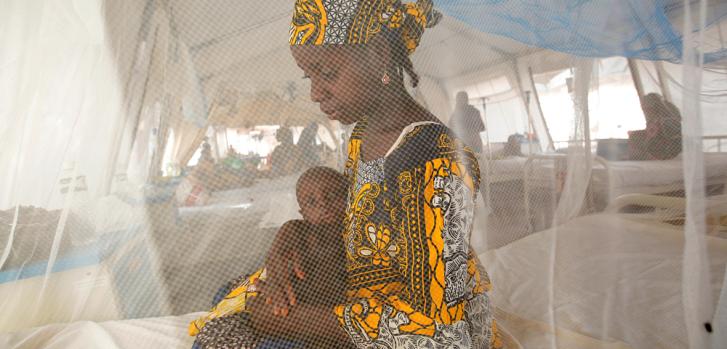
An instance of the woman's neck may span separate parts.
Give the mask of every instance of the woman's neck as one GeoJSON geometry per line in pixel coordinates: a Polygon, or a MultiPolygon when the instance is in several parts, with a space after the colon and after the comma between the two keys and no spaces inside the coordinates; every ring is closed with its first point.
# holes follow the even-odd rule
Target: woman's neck
{"type": "Polygon", "coordinates": [[[383,157],[394,144],[406,127],[412,123],[429,121],[434,122],[438,121],[434,116],[421,106],[402,88],[401,93],[391,93],[380,99],[386,103],[376,103],[370,112],[369,121],[367,125],[361,152],[362,160],[369,161],[383,157]]]}
{"type": "Polygon", "coordinates": [[[397,93],[391,93],[383,97],[381,102],[376,104],[371,112],[367,129],[367,133],[372,134],[399,133],[407,126],[415,122],[430,121],[436,121],[437,119],[421,106],[404,90],[397,93]]]}

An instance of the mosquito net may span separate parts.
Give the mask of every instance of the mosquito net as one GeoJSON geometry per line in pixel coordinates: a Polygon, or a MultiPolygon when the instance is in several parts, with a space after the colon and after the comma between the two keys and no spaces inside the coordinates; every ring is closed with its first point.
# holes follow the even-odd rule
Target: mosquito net
{"type": "Polygon", "coordinates": [[[727,341],[727,38],[727,2],[720,0],[545,0],[541,1],[357,0],[194,1],[190,0],[4,0],[0,18],[0,348],[724,348],[727,341]]]}

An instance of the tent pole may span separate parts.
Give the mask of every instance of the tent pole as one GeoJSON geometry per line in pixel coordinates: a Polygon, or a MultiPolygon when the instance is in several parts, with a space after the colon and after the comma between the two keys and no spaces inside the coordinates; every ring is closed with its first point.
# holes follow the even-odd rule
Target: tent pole
{"type": "Polygon", "coordinates": [[[200,128],[192,144],[197,144],[197,146],[190,149],[181,160],[180,165],[182,168],[186,167],[189,162],[196,152],[202,142],[206,136],[207,127],[202,127],[204,128],[200,128]]]}
{"type": "Polygon", "coordinates": [[[158,29],[156,27],[154,37],[154,43],[150,52],[149,65],[147,71],[147,75],[144,83],[143,90],[139,106],[134,116],[134,127],[131,135],[131,139],[130,146],[132,150],[135,143],[143,109],[145,100],[147,95],[149,82],[152,75],[150,71],[152,66],[154,62],[154,55],[156,51],[158,40],[158,29]]]}
{"type": "Polygon", "coordinates": [[[530,84],[530,88],[533,94],[535,101],[541,120],[543,123],[546,133],[547,138],[548,136],[548,143],[550,150],[555,150],[553,140],[546,120],[545,119],[542,107],[540,101],[538,92],[534,83],[534,75],[531,67],[529,65],[528,70],[528,75],[530,84]]]}
{"type": "Polygon", "coordinates": [[[670,102],[672,101],[671,96],[662,62],[655,62],[655,66],[657,74],[657,78],[659,83],[660,89],[662,95],[666,101],[670,102]]]}
{"type": "Polygon", "coordinates": [[[638,68],[634,59],[629,58],[627,61],[632,78],[633,83],[640,101],[643,103],[644,92],[643,87],[642,80],[638,68]]]}
{"type": "MultiPolygon", "coordinates": [[[[123,110],[124,114],[130,109],[131,99],[129,95],[133,79],[134,71],[139,63],[139,52],[150,31],[150,27],[156,4],[155,0],[147,0],[142,15],[141,25],[137,34],[138,43],[136,46],[135,52],[128,74],[130,77],[126,82],[124,89],[124,98],[127,98],[126,106],[123,110]]],[[[112,150],[109,164],[111,173],[107,177],[105,181],[104,186],[101,191],[105,195],[110,194],[115,176],[116,176],[117,164],[122,141],[124,137],[123,134],[129,118],[125,115],[121,124],[121,139],[117,139],[114,143],[117,146],[112,150]]],[[[155,36],[155,45],[156,43],[156,34],[155,36]]],[[[149,68],[146,73],[149,74],[149,68]]],[[[132,145],[133,148],[133,140],[132,145]]]]}
{"type": "MultiPolygon", "coordinates": [[[[530,109],[530,91],[524,91],[521,75],[518,67],[517,60],[513,60],[511,68],[513,73],[515,76],[515,82],[518,92],[520,99],[523,103],[528,120],[528,133],[531,134],[535,133],[534,123],[531,110],[530,109]]],[[[532,154],[532,144],[528,136],[528,154],[532,154]]]]}
{"type": "Polygon", "coordinates": [[[163,162],[164,154],[168,141],[169,130],[170,128],[168,118],[171,112],[169,107],[171,103],[171,96],[167,95],[164,99],[164,106],[165,104],[164,112],[161,113],[157,127],[157,132],[156,147],[154,152],[152,155],[152,161],[148,173],[148,178],[155,179],[153,178],[158,177],[160,172],[163,173],[163,162]]]}
{"type": "MultiPolygon", "coordinates": [[[[206,124],[200,128],[192,144],[198,145],[189,149],[184,155],[181,159],[180,164],[182,168],[186,167],[189,162],[194,155],[197,150],[204,139],[206,135],[207,130],[210,124],[206,124]]],[[[209,109],[207,117],[209,121],[212,114],[216,107],[216,105],[212,104],[209,109]]]]}

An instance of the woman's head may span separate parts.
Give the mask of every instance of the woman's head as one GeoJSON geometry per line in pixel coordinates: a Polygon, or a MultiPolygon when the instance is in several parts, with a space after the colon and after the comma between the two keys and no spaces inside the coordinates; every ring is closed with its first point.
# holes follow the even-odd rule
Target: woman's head
{"type": "Polygon", "coordinates": [[[522,156],[521,147],[520,141],[522,136],[518,134],[513,134],[508,137],[507,142],[504,147],[503,150],[504,155],[509,156],[522,156]]]}
{"type": "Polygon", "coordinates": [[[409,55],[417,46],[425,27],[434,25],[439,19],[438,14],[431,9],[431,0],[420,0],[415,4],[403,4],[394,0],[375,1],[369,0],[358,0],[356,8],[366,7],[368,11],[353,11],[343,14],[337,7],[342,0],[333,0],[322,7],[310,0],[298,0],[292,24],[290,41],[294,58],[311,82],[311,97],[330,118],[349,125],[372,113],[388,97],[405,93],[404,73],[408,74],[415,85],[419,79],[414,71],[409,55]]]}
{"type": "Polygon", "coordinates": [[[376,68],[372,62],[367,62],[367,51],[365,47],[337,46],[298,46],[292,48],[293,55],[298,65],[303,71],[306,78],[310,80],[310,97],[312,101],[319,104],[321,110],[330,118],[345,124],[350,124],[359,120],[362,115],[368,114],[371,108],[371,101],[379,99],[379,92],[373,72],[377,70],[383,71],[382,64],[378,64],[376,68]]]}
{"type": "Polygon", "coordinates": [[[458,92],[455,99],[457,108],[458,107],[463,107],[469,104],[469,98],[467,92],[463,91],[459,91],[461,92],[458,92]]]}
{"type": "Polygon", "coordinates": [[[660,119],[668,118],[670,112],[663,97],[659,94],[655,93],[649,93],[643,97],[642,102],[642,108],[647,124],[654,122],[658,122],[660,119]]]}

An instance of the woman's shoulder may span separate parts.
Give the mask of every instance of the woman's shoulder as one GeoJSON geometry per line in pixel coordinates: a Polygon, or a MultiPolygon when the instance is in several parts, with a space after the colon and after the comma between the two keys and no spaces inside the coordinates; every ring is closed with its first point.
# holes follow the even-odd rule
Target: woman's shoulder
{"type": "Polygon", "coordinates": [[[468,168],[470,172],[474,174],[479,178],[479,168],[476,157],[470,148],[463,146],[462,142],[458,140],[450,128],[440,123],[427,123],[414,126],[406,135],[396,150],[394,150],[390,156],[391,161],[386,162],[397,167],[409,168],[425,166],[426,163],[435,159],[447,159],[458,162],[468,168]]]}
{"type": "Polygon", "coordinates": [[[410,125],[408,132],[404,136],[401,143],[401,147],[416,150],[424,151],[428,150],[436,153],[443,151],[451,151],[456,149],[457,145],[454,134],[450,128],[440,122],[423,122],[410,125]]]}

